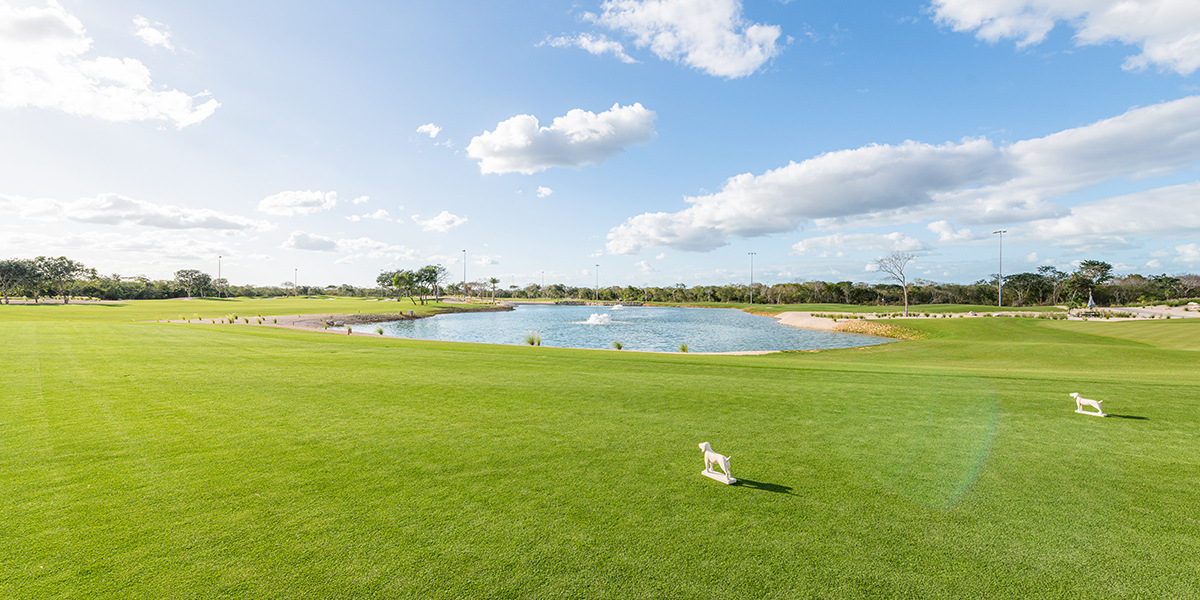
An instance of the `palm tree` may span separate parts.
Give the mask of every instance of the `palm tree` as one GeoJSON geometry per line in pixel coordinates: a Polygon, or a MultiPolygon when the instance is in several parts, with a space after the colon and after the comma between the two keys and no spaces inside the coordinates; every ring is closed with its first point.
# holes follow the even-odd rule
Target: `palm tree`
{"type": "Polygon", "coordinates": [[[497,278],[493,277],[488,280],[492,287],[492,302],[495,302],[495,285],[501,281],[497,278]]]}

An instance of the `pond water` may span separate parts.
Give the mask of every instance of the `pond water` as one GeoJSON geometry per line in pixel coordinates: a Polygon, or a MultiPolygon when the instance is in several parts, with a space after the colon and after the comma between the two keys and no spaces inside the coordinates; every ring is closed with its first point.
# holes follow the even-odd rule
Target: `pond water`
{"type": "Polygon", "coordinates": [[[374,333],[379,326],[387,336],[432,340],[521,345],[529,334],[540,334],[542,346],[597,349],[612,348],[615,342],[620,342],[625,350],[677,352],[682,343],[692,352],[768,351],[843,348],[879,344],[891,340],[872,336],[797,328],[779,324],[775,318],[753,315],[735,309],[656,307],[553,306],[521,305],[511,312],[452,313],[416,320],[357,325],[353,326],[354,331],[374,333]]]}

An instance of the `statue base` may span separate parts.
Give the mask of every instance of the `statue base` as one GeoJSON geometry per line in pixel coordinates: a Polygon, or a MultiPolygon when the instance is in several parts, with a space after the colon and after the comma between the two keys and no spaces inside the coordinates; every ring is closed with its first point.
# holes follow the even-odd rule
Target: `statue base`
{"type": "Polygon", "coordinates": [[[1081,409],[1077,409],[1075,412],[1079,414],[1102,417],[1106,417],[1107,415],[1101,412],[1095,412],[1085,411],[1081,409]]]}
{"type": "Polygon", "coordinates": [[[711,470],[703,470],[701,474],[719,482],[729,485],[736,483],[737,480],[723,473],[711,470]]]}

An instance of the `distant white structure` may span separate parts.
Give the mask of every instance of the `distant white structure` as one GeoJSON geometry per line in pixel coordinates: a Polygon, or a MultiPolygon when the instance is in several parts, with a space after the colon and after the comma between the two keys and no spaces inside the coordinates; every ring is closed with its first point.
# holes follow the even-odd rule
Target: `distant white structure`
{"type": "Polygon", "coordinates": [[[1076,400],[1077,408],[1076,412],[1081,414],[1104,417],[1108,416],[1102,411],[1101,405],[1102,401],[1084,398],[1078,393],[1072,393],[1069,395],[1076,400]],[[1095,408],[1095,412],[1086,411],[1082,408],[1085,406],[1090,406],[1095,408]]]}
{"type": "Polygon", "coordinates": [[[699,443],[699,448],[703,451],[704,455],[705,470],[700,473],[703,475],[728,485],[736,483],[736,479],[731,476],[730,457],[714,452],[708,442],[699,443]],[[713,470],[713,466],[719,466],[723,472],[713,470]]]}

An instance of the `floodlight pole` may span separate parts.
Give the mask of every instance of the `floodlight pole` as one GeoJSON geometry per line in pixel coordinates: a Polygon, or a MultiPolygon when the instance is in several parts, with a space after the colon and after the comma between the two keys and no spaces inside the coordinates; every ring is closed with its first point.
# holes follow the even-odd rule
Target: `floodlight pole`
{"type": "Polygon", "coordinates": [[[750,257],[750,304],[754,304],[753,295],[753,280],[754,282],[753,275],[754,274],[753,267],[753,263],[756,252],[747,252],[750,257]]]}
{"type": "Polygon", "coordinates": [[[596,286],[594,289],[594,301],[598,302],[598,291],[599,269],[600,265],[596,263],[596,286]]]}
{"type": "Polygon", "coordinates": [[[1003,236],[1008,230],[997,230],[993,232],[993,234],[998,234],[1000,242],[999,246],[998,289],[998,307],[1002,307],[1002,285],[1003,277],[1002,272],[1003,240],[1003,236]]]}
{"type": "Polygon", "coordinates": [[[294,297],[298,297],[298,268],[294,269],[293,292],[294,297]]]}
{"type": "Polygon", "coordinates": [[[466,249],[462,250],[463,256],[463,269],[464,273],[463,278],[463,294],[465,300],[467,293],[466,281],[467,275],[466,251],[466,249]]]}
{"type": "MultiPolygon", "coordinates": [[[[220,281],[221,277],[221,261],[222,257],[220,254],[218,257],[218,282],[220,281]]],[[[219,287],[218,292],[219,292],[218,297],[222,297],[222,293],[219,287]]]]}

